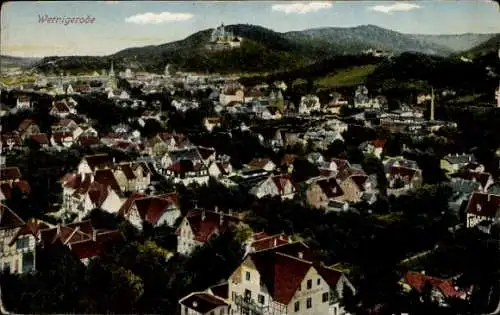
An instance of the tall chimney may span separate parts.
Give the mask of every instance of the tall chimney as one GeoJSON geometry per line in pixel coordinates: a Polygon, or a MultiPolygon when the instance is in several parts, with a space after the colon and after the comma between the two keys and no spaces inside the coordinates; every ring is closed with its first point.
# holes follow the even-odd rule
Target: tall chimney
{"type": "Polygon", "coordinates": [[[434,121],[435,117],[435,101],[434,90],[432,87],[431,92],[431,106],[430,121],[434,121]]]}

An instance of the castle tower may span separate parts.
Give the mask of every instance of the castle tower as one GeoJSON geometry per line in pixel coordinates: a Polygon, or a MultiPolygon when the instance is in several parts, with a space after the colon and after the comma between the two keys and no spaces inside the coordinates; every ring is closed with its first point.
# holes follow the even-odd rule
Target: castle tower
{"type": "Polygon", "coordinates": [[[435,117],[435,99],[434,90],[432,87],[431,92],[431,98],[430,121],[434,121],[435,117]]]}

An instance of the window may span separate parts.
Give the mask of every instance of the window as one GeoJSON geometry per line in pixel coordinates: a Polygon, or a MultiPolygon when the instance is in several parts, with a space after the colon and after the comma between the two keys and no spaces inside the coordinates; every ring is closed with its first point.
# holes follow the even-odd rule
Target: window
{"type": "Polygon", "coordinates": [[[300,310],[300,303],[298,300],[296,303],[295,301],[294,307],[294,311],[297,312],[300,310]]]}
{"type": "Polygon", "coordinates": [[[298,291],[301,291],[301,284],[299,284],[298,291]]]}
{"type": "Polygon", "coordinates": [[[307,289],[311,289],[312,287],[312,280],[307,280],[307,289]]]}
{"type": "Polygon", "coordinates": [[[232,294],[232,299],[233,301],[236,300],[237,295],[236,292],[233,291],[232,294]]]}
{"type": "Polygon", "coordinates": [[[326,292],[322,294],[322,302],[324,303],[329,301],[329,292],[326,292]]]}
{"type": "Polygon", "coordinates": [[[245,289],[245,300],[249,301],[250,299],[251,301],[251,291],[247,289],[245,289]]]}
{"type": "Polygon", "coordinates": [[[319,277],[317,280],[317,285],[319,286],[321,284],[321,280],[319,277]]]}
{"type": "Polygon", "coordinates": [[[306,303],[308,309],[310,309],[312,306],[312,298],[307,298],[306,303]]]}
{"type": "Polygon", "coordinates": [[[250,276],[250,272],[247,271],[246,274],[246,280],[249,281],[250,281],[251,277],[250,276]]]}
{"type": "Polygon", "coordinates": [[[4,263],[3,270],[6,272],[10,273],[11,270],[10,263],[4,263]]]}
{"type": "Polygon", "coordinates": [[[28,252],[23,254],[22,263],[22,268],[23,272],[29,272],[33,270],[34,270],[34,256],[32,252],[28,252]]]}
{"type": "Polygon", "coordinates": [[[265,297],[263,295],[259,294],[258,296],[258,300],[259,304],[265,304],[265,297]]]}
{"type": "Polygon", "coordinates": [[[212,311],[211,313],[210,311],[210,315],[214,315],[216,314],[212,311]]]}
{"type": "Polygon", "coordinates": [[[221,309],[219,315],[224,315],[225,314],[225,310],[223,309],[221,309]]]}
{"type": "Polygon", "coordinates": [[[188,315],[189,313],[189,311],[188,307],[185,306],[185,315],[188,315]]]}
{"type": "Polygon", "coordinates": [[[29,239],[27,238],[21,238],[23,239],[18,239],[16,242],[16,249],[23,249],[28,247],[29,243],[29,239]]]}

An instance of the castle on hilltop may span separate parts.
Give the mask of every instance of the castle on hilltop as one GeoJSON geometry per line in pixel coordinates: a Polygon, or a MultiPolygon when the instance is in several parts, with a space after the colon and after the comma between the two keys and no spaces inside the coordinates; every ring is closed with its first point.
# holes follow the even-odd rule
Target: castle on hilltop
{"type": "Polygon", "coordinates": [[[214,29],[211,34],[210,43],[206,48],[213,50],[229,49],[236,48],[240,48],[241,44],[242,38],[234,35],[233,32],[227,31],[223,23],[214,29]]]}

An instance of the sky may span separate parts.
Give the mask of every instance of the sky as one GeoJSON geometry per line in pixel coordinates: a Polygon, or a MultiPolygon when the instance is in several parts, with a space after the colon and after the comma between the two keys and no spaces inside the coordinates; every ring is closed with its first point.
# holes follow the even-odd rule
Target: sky
{"type": "Polygon", "coordinates": [[[93,55],[98,56],[112,54],[124,48],[157,45],[182,39],[200,30],[213,28],[223,23],[227,25],[241,23],[260,25],[279,32],[294,31],[322,27],[349,27],[371,24],[405,33],[428,34],[493,33],[500,33],[500,12],[498,4],[489,0],[435,0],[431,1],[316,1],[284,2],[190,1],[100,1],[28,1],[3,3],[1,13],[0,54],[24,57],[34,57],[74,55],[93,55]],[[52,17],[60,17],[59,21],[47,19],[52,17]],[[81,23],[72,17],[82,18],[81,23]]]}

